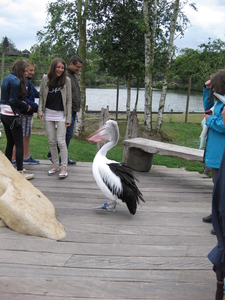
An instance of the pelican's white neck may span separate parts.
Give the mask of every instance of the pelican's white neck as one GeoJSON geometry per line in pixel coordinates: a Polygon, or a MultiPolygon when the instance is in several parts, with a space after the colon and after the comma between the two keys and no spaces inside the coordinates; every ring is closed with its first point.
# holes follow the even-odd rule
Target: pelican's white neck
{"type": "Polygon", "coordinates": [[[106,156],[107,152],[114,147],[115,143],[114,143],[111,141],[109,141],[109,142],[103,145],[98,152],[100,155],[106,156]]]}

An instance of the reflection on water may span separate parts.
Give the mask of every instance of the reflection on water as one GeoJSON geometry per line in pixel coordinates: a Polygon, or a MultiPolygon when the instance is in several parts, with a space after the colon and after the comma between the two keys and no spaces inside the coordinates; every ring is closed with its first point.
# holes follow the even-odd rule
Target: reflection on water
{"type": "MultiPolygon", "coordinates": [[[[110,111],[116,111],[116,89],[86,88],[86,105],[88,106],[88,110],[94,110],[99,111],[102,107],[106,108],[108,105],[110,111]]],[[[164,111],[169,113],[172,109],[175,112],[186,112],[187,92],[167,91],[167,94],[165,103],[165,107],[164,111]]],[[[189,100],[189,112],[203,112],[202,93],[191,93],[189,100]]],[[[120,89],[119,94],[119,104],[118,111],[126,111],[127,89],[120,89]]],[[[152,111],[157,113],[160,98],[161,94],[161,90],[153,90],[153,106],[152,111]]],[[[137,109],[139,111],[144,111],[144,89],[140,89],[139,93],[139,97],[137,109]]],[[[136,97],[136,89],[131,89],[131,110],[133,110],[135,105],[136,97]]]]}

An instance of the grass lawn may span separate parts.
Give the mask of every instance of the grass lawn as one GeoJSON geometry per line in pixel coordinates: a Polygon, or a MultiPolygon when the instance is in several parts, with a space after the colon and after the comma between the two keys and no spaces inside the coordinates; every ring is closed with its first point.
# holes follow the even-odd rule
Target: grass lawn
{"type": "MultiPolygon", "coordinates": [[[[162,134],[161,136],[151,135],[150,139],[158,139],[162,140],[162,135],[165,141],[175,144],[195,148],[199,148],[200,141],[199,137],[202,129],[200,124],[203,118],[203,114],[188,114],[188,123],[184,123],[185,118],[185,114],[171,114],[173,113],[163,115],[163,122],[161,130],[162,134]]],[[[92,162],[96,152],[97,146],[95,144],[87,142],[86,139],[91,133],[98,129],[100,116],[96,114],[91,115],[86,113],[85,128],[85,133],[78,137],[73,137],[70,143],[69,150],[69,157],[74,160],[85,162],[92,162]]],[[[47,159],[48,145],[48,141],[44,126],[44,122],[39,120],[35,114],[30,143],[30,154],[36,159],[47,159]]],[[[182,167],[190,171],[196,171],[202,173],[203,171],[204,165],[200,163],[197,163],[165,156],[154,155],[153,164],[158,165],[163,165],[169,167],[176,167],[180,168],[182,167]]],[[[120,131],[120,139],[118,143],[108,154],[108,158],[118,161],[122,161],[123,149],[122,143],[124,139],[126,130],[126,117],[124,114],[118,116],[118,123],[120,131]]],[[[138,115],[139,125],[139,136],[147,136],[144,132],[144,114],[138,115]]],[[[0,149],[3,153],[5,151],[6,141],[5,133],[3,131],[0,140],[0,149]]],[[[157,116],[153,114],[153,129],[154,129],[157,116]]],[[[115,116],[110,116],[110,118],[115,119],[115,116]]]]}

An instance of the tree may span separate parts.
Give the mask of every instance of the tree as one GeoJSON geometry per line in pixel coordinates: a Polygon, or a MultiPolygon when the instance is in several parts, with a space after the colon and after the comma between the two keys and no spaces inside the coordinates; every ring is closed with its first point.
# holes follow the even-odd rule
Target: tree
{"type": "MultiPolygon", "coordinates": [[[[46,52],[49,57],[64,54],[63,58],[68,57],[68,58],[76,52],[80,55],[84,62],[81,75],[82,105],[81,118],[81,122],[83,122],[86,99],[85,94],[86,48],[87,40],[91,48],[96,50],[99,57],[99,70],[106,72],[111,76],[126,79],[127,91],[127,112],[129,116],[130,106],[131,80],[136,77],[137,83],[142,76],[144,68],[144,59],[146,67],[146,75],[145,79],[146,85],[145,122],[145,128],[147,131],[151,130],[151,122],[152,82],[154,77],[161,76],[168,78],[169,71],[168,57],[171,61],[173,41],[174,36],[171,43],[171,20],[174,15],[174,2],[165,0],[137,1],[139,0],[95,0],[91,1],[85,0],[58,0],[48,5],[48,24],[43,31],[38,32],[42,50],[46,52]],[[146,50],[144,54],[144,45],[146,45],[146,50]],[[165,72],[165,65],[168,69],[165,72]],[[144,33],[146,44],[144,41],[144,33]]],[[[178,3],[178,8],[179,22],[174,22],[174,33],[182,34],[188,20],[182,12],[183,5],[187,4],[187,0],[178,3]]],[[[79,127],[82,132],[83,128],[81,124],[79,127]]]]}
{"type": "Polygon", "coordinates": [[[81,86],[81,110],[78,114],[76,130],[76,133],[79,135],[80,132],[84,132],[85,128],[84,129],[85,114],[86,96],[85,85],[85,81],[86,59],[86,44],[87,40],[86,33],[86,26],[88,11],[88,5],[89,1],[88,0],[82,1],[83,0],[78,0],[77,15],[78,20],[79,36],[79,50],[78,52],[83,62],[81,73],[80,88],[81,86]]]}
{"type": "MultiPolygon", "coordinates": [[[[151,131],[151,99],[152,97],[151,92],[152,88],[153,72],[155,73],[155,76],[164,74],[163,89],[159,105],[158,120],[158,124],[160,124],[160,115],[162,121],[162,116],[165,100],[167,85],[167,80],[171,59],[172,57],[173,43],[175,32],[179,35],[183,35],[189,21],[186,16],[182,11],[183,8],[187,1],[182,2],[178,1],[154,0],[148,1],[143,0],[143,13],[145,25],[146,40],[145,67],[146,72],[145,85],[146,98],[145,101],[145,131],[151,131]],[[149,25],[150,29],[148,30],[148,25],[147,14],[149,14],[149,25]],[[179,13],[179,22],[177,22],[177,17],[179,13]],[[148,9],[152,4],[152,8],[148,10],[148,9]],[[152,32],[152,36],[148,35],[152,32]],[[176,9],[173,9],[175,5],[176,9]]],[[[157,124],[157,130],[160,129],[157,124]]],[[[195,8],[194,4],[190,5],[195,8]]]]}
{"type": "Polygon", "coordinates": [[[154,59],[154,48],[155,44],[156,26],[157,3],[157,0],[154,0],[153,7],[153,18],[152,35],[150,35],[149,15],[148,4],[149,0],[144,0],[143,3],[143,15],[145,31],[144,37],[145,39],[145,108],[144,112],[145,114],[144,119],[144,123],[145,131],[151,131],[152,129],[152,83],[154,59]]]}
{"type": "Polygon", "coordinates": [[[78,52],[79,40],[79,34],[77,18],[77,1],[67,0],[58,0],[55,2],[50,2],[47,6],[47,24],[44,28],[44,30],[38,31],[37,34],[38,41],[42,44],[43,42],[43,50],[47,50],[47,54],[54,57],[59,56],[68,61],[73,54],[78,52]]]}
{"type": "Polygon", "coordinates": [[[22,53],[16,49],[15,44],[9,39],[6,36],[2,38],[2,42],[0,44],[0,54],[1,72],[1,83],[3,79],[6,73],[7,75],[11,70],[11,68],[14,62],[15,61],[20,58],[24,58],[22,53]]]}
{"type": "Polygon", "coordinates": [[[34,76],[32,78],[32,82],[33,82],[35,86],[39,86],[42,78],[43,74],[47,74],[50,65],[53,58],[53,56],[49,54],[47,49],[49,49],[49,47],[43,42],[42,41],[41,45],[36,44],[31,47],[31,53],[29,57],[29,60],[33,62],[36,66],[36,68],[34,76]]]}
{"type": "Polygon", "coordinates": [[[47,22],[48,22],[43,31],[39,31],[37,34],[42,50],[40,51],[47,51],[49,57],[54,58],[52,57],[60,56],[68,62],[71,56],[77,54],[80,56],[83,61],[83,65],[81,71],[81,78],[80,82],[81,92],[81,111],[78,118],[78,125],[75,132],[78,134],[84,130],[84,114],[86,97],[85,94],[85,72],[86,50],[86,24],[88,13],[88,8],[89,0],[78,0],[74,1],[70,0],[58,0],[55,2],[48,3],[47,10],[48,17],[47,22]]]}
{"type": "MultiPolygon", "coordinates": [[[[169,74],[169,79],[171,79],[176,80],[179,84],[180,88],[182,88],[187,90],[188,86],[189,77],[192,76],[192,90],[195,89],[195,88],[198,83],[199,79],[198,77],[200,62],[199,57],[200,59],[200,52],[201,51],[187,48],[186,49],[182,49],[181,54],[174,59],[171,64],[171,68],[169,74]]],[[[202,80],[201,78],[201,90],[202,88],[202,80]]]]}
{"type": "Polygon", "coordinates": [[[174,79],[178,81],[180,88],[187,90],[189,76],[192,76],[192,90],[198,91],[202,91],[202,86],[204,82],[208,79],[210,74],[216,73],[219,69],[223,69],[225,64],[225,42],[219,39],[212,42],[210,38],[208,43],[199,45],[197,50],[192,49],[188,48],[181,49],[178,56],[172,60],[170,73],[169,74],[169,80],[174,79]]]}
{"type": "Polygon", "coordinates": [[[172,55],[173,45],[175,30],[177,19],[179,7],[179,1],[181,0],[175,0],[174,5],[173,20],[172,18],[170,29],[170,34],[168,47],[167,56],[167,62],[165,68],[164,76],[163,81],[163,86],[161,95],[159,103],[158,115],[157,120],[156,127],[156,131],[159,132],[161,128],[162,123],[163,111],[165,103],[166,94],[167,88],[168,76],[171,60],[172,55]]]}
{"type": "Polygon", "coordinates": [[[141,76],[144,64],[144,54],[143,47],[144,43],[143,34],[143,20],[141,12],[141,7],[139,2],[134,0],[114,1],[106,0],[98,1],[93,1],[92,11],[93,31],[92,45],[96,50],[100,58],[99,64],[101,72],[107,70],[107,73],[113,76],[121,78],[125,76],[127,88],[127,113],[129,116],[130,108],[131,81],[132,77],[140,78],[141,76]]]}
{"type": "Polygon", "coordinates": [[[209,74],[215,73],[216,72],[220,69],[224,69],[225,62],[225,58],[224,53],[225,55],[225,43],[221,39],[217,39],[211,42],[211,41],[210,37],[209,40],[207,44],[204,43],[199,45],[199,47],[201,50],[201,61],[204,62],[204,66],[203,63],[201,69],[202,74],[208,78],[209,74]]]}

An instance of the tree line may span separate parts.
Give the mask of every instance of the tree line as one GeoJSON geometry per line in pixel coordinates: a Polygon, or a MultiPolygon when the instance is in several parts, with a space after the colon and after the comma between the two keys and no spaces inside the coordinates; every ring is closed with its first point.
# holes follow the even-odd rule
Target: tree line
{"type": "Polygon", "coordinates": [[[40,80],[42,74],[47,72],[52,59],[57,56],[62,57],[67,63],[72,55],[78,54],[84,62],[81,73],[80,80],[82,95],[82,102],[80,131],[84,130],[83,125],[85,106],[85,87],[100,85],[112,85],[125,84],[127,88],[127,109],[129,117],[130,105],[130,87],[137,87],[137,102],[139,87],[145,87],[145,131],[152,131],[151,112],[152,95],[151,91],[153,87],[162,88],[162,93],[159,102],[159,110],[156,130],[160,132],[167,89],[187,89],[190,75],[192,79],[191,90],[201,91],[203,83],[207,80],[210,74],[214,73],[219,69],[223,68],[225,59],[224,52],[225,43],[220,40],[210,41],[206,44],[200,44],[197,50],[187,48],[178,51],[174,45],[174,39],[183,36],[190,23],[184,12],[185,5],[189,5],[197,11],[196,5],[187,1],[177,0],[145,0],[141,1],[133,0],[94,0],[90,1],[86,0],[58,0],[54,2],[50,2],[47,7],[47,24],[44,29],[37,32],[38,43],[32,46],[29,58],[36,64],[37,71],[34,80],[40,80]]]}
{"type": "MultiPolygon", "coordinates": [[[[209,74],[214,74],[219,70],[225,68],[225,42],[219,39],[212,41],[209,39],[208,43],[199,45],[197,49],[185,48],[181,49],[177,55],[172,57],[171,65],[169,73],[168,86],[168,90],[187,90],[189,77],[192,76],[192,80],[191,91],[202,92],[203,83],[209,78],[209,74]]],[[[109,75],[107,71],[100,71],[99,64],[99,57],[95,50],[90,51],[88,49],[86,55],[87,59],[86,68],[85,87],[116,87],[118,77],[109,75]]],[[[43,74],[47,72],[50,64],[46,61],[46,57],[41,55],[38,57],[36,52],[35,54],[32,49],[29,57],[36,65],[36,71],[33,80],[36,86],[39,86],[43,74]]],[[[17,55],[8,56],[6,52],[5,61],[5,68],[4,73],[8,74],[14,61],[20,58],[29,58],[28,56],[24,56],[23,52],[16,49],[16,47],[12,41],[10,41],[10,49],[17,50],[17,55]]],[[[162,73],[158,72],[158,70],[153,70],[153,88],[162,89],[162,73]]],[[[131,78],[131,88],[137,88],[137,82],[136,78],[131,78]]],[[[144,89],[144,74],[139,80],[139,87],[144,89]]],[[[126,86],[126,81],[124,77],[119,80],[120,85],[126,86]]],[[[0,55],[2,55],[2,45],[4,38],[0,44],[0,55]]]]}

